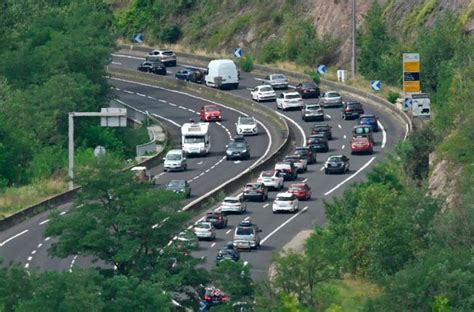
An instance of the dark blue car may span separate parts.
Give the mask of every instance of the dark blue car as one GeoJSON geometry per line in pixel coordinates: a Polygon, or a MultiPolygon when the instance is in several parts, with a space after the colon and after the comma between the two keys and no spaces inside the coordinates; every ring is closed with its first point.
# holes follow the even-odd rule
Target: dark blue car
{"type": "Polygon", "coordinates": [[[360,115],[359,124],[360,125],[368,125],[372,127],[372,131],[374,132],[378,132],[378,122],[376,117],[372,114],[362,114],[364,115],[360,115]]]}
{"type": "Polygon", "coordinates": [[[188,81],[196,83],[203,83],[204,81],[204,73],[200,70],[196,68],[184,68],[178,71],[177,71],[175,75],[176,79],[181,80],[188,81]]]}

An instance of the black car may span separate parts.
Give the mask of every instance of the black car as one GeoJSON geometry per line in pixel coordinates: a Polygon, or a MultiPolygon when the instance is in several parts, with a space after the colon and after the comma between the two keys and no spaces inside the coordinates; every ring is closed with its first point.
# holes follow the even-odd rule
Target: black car
{"type": "Polygon", "coordinates": [[[344,173],[348,172],[350,167],[349,158],[348,158],[344,155],[331,155],[327,160],[324,166],[325,170],[325,174],[336,173],[344,173]]]}
{"type": "Polygon", "coordinates": [[[212,223],[215,228],[220,229],[224,228],[227,226],[228,220],[224,213],[218,212],[210,212],[206,214],[205,222],[209,222],[212,223]]]}
{"type": "Polygon", "coordinates": [[[362,105],[360,102],[356,102],[352,101],[354,102],[345,102],[343,103],[342,112],[342,118],[346,120],[348,119],[352,119],[359,118],[360,115],[364,114],[364,110],[362,105]]]}
{"type": "Polygon", "coordinates": [[[320,152],[328,152],[329,150],[329,146],[327,138],[323,135],[311,135],[307,140],[307,145],[312,147],[315,151],[320,152]]]}
{"type": "Polygon", "coordinates": [[[191,189],[189,183],[185,180],[171,180],[166,186],[166,190],[182,194],[186,197],[190,197],[191,189]]]}
{"type": "Polygon", "coordinates": [[[145,61],[138,66],[138,71],[147,72],[156,74],[161,75],[166,75],[167,73],[166,67],[160,62],[157,62],[145,61]]]}
{"type": "Polygon", "coordinates": [[[239,261],[240,257],[240,254],[238,250],[233,246],[233,242],[231,242],[225,247],[220,249],[216,257],[216,262],[217,266],[220,262],[227,260],[229,260],[235,262],[239,261]]]}
{"type": "Polygon", "coordinates": [[[318,98],[320,95],[320,89],[318,85],[316,83],[312,82],[303,82],[298,84],[295,88],[296,91],[299,92],[303,99],[304,98],[308,98],[313,97],[318,98]]]}
{"type": "Polygon", "coordinates": [[[228,160],[235,159],[239,159],[243,160],[251,158],[250,157],[250,147],[248,143],[244,140],[239,140],[235,141],[231,141],[227,147],[226,152],[226,159],[228,160]]]}
{"type": "Polygon", "coordinates": [[[332,127],[327,124],[326,125],[318,124],[317,124],[312,127],[311,132],[312,135],[319,134],[324,134],[328,140],[332,140],[332,127]]]}
{"type": "Polygon", "coordinates": [[[316,152],[311,149],[311,147],[307,146],[303,147],[297,147],[295,150],[295,154],[297,154],[301,156],[303,158],[307,160],[308,164],[312,164],[316,163],[316,152]]]}

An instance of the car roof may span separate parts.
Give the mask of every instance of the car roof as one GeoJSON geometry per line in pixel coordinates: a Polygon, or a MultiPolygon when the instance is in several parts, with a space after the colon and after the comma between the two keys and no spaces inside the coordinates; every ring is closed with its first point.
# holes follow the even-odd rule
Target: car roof
{"type": "Polygon", "coordinates": [[[205,221],[201,221],[197,223],[196,222],[195,226],[204,225],[208,225],[212,226],[212,223],[210,222],[205,221]]]}
{"type": "Polygon", "coordinates": [[[330,128],[332,127],[328,124],[316,124],[313,126],[313,130],[315,128],[330,128]]]}
{"type": "Polygon", "coordinates": [[[373,114],[363,114],[359,117],[361,118],[365,118],[363,117],[370,118],[375,118],[375,115],[373,114]]]}
{"type": "Polygon", "coordinates": [[[262,85],[258,85],[257,88],[268,87],[272,88],[272,86],[268,84],[264,84],[262,85]]]}
{"type": "Polygon", "coordinates": [[[169,150],[167,154],[181,154],[184,152],[180,149],[171,149],[173,150],[169,150]]]}
{"type": "Polygon", "coordinates": [[[224,198],[224,201],[229,200],[240,200],[240,197],[236,196],[228,196],[224,198]]]}
{"type": "Polygon", "coordinates": [[[224,213],[217,211],[211,211],[206,213],[207,216],[214,215],[221,215],[224,213]]]}
{"type": "Polygon", "coordinates": [[[296,95],[300,96],[301,95],[297,92],[293,91],[289,92],[283,92],[284,97],[285,96],[288,95],[296,95]]]}
{"type": "Polygon", "coordinates": [[[214,104],[204,104],[203,107],[220,107],[218,105],[214,104]]]}

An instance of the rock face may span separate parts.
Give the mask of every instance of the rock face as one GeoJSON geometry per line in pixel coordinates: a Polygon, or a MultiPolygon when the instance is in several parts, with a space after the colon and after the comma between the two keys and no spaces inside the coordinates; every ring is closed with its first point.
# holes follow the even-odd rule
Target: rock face
{"type": "Polygon", "coordinates": [[[435,157],[433,153],[430,157],[430,166],[432,169],[431,174],[429,180],[429,195],[435,198],[440,196],[446,199],[444,209],[450,209],[456,206],[458,199],[456,191],[456,184],[457,178],[461,175],[462,168],[454,168],[453,165],[446,160],[442,160],[435,163],[435,157]]]}

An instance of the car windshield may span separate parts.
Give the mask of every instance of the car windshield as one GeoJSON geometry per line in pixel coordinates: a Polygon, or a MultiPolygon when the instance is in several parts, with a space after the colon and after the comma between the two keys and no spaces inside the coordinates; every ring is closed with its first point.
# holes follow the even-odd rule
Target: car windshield
{"type": "Polygon", "coordinates": [[[168,187],[184,187],[185,183],[183,180],[173,180],[169,182],[168,187]]]}
{"type": "Polygon", "coordinates": [[[348,107],[353,108],[360,108],[361,106],[361,104],[359,103],[348,103],[348,107]]]}
{"type": "Polygon", "coordinates": [[[179,154],[168,154],[166,157],[167,160],[179,160],[181,159],[181,155],[179,154]]]}
{"type": "Polygon", "coordinates": [[[253,235],[254,233],[254,231],[252,227],[238,227],[236,233],[238,235],[253,235]]]}
{"type": "Polygon", "coordinates": [[[293,196],[277,196],[276,199],[278,201],[290,201],[294,199],[293,196]]]}
{"type": "Polygon", "coordinates": [[[340,156],[331,156],[328,161],[331,162],[338,162],[342,161],[342,157],[340,156]]]}
{"type": "Polygon", "coordinates": [[[354,129],[354,132],[357,134],[369,133],[370,132],[370,128],[366,127],[368,128],[364,127],[358,127],[354,129]]]}
{"type": "Polygon", "coordinates": [[[184,143],[201,143],[205,142],[205,137],[203,136],[185,136],[184,141],[184,143]]]}
{"type": "Polygon", "coordinates": [[[198,223],[196,226],[196,228],[209,229],[211,228],[211,224],[207,223],[198,223]]]}
{"type": "Polygon", "coordinates": [[[239,203],[239,200],[237,199],[224,199],[224,203],[230,203],[232,204],[239,203]]]}
{"type": "Polygon", "coordinates": [[[246,143],[240,142],[232,142],[229,146],[229,148],[238,149],[244,149],[246,147],[245,144],[246,143]]]}
{"type": "Polygon", "coordinates": [[[316,126],[312,129],[315,131],[327,131],[330,129],[326,126],[316,126]]]}
{"type": "Polygon", "coordinates": [[[285,79],[285,76],[284,75],[276,74],[274,75],[272,75],[272,79],[276,80],[285,79]]]}
{"type": "Polygon", "coordinates": [[[219,109],[217,107],[213,106],[209,106],[204,109],[209,112],[212,111],[219,111],[219,109]]]}
{"type": "Polygon", "coordinates": [[[210,220],[215,220],[219,219],[219,216],[217,215],[207,215],[207,219],[210,220]]]}
{"type": "Polygon", "coordinates": [[[258,189],[259,187],[259,185],[257,184],[247,184],[245,188],[248,189],[258,189]]]}
{"type": "Polygon", "coordinates": [[[261,86],[260,91],[264,92],[273,91],[273,89],[269,86],[264,86],[266,87],[262,87],[261,86]]]}
{"type": "Polygon", "coordinates": [[[287,99],[296,99],[300,98],[300,95],[298,94],[289,94],[284,97],[287,99]]]}
{"type": "Polygon", "coordinates": [[[375,122],[375,118],[373,117],[362,117],[360,120],[360,122],[371,122],[371,123],[375,122]]]}
{"type": "Polygon", "coordinates": [[[330,93],[326,93],[326,97],[331,98],[335,98],[341,96],[337,93],[331,92],[330,93]]]}
{"type": "Polygon", "coordinates": [[[254,119],[252,118],[240,118],[239,121],[240,124],[243,125],[251,125],[255,124],[254,119]]]}

